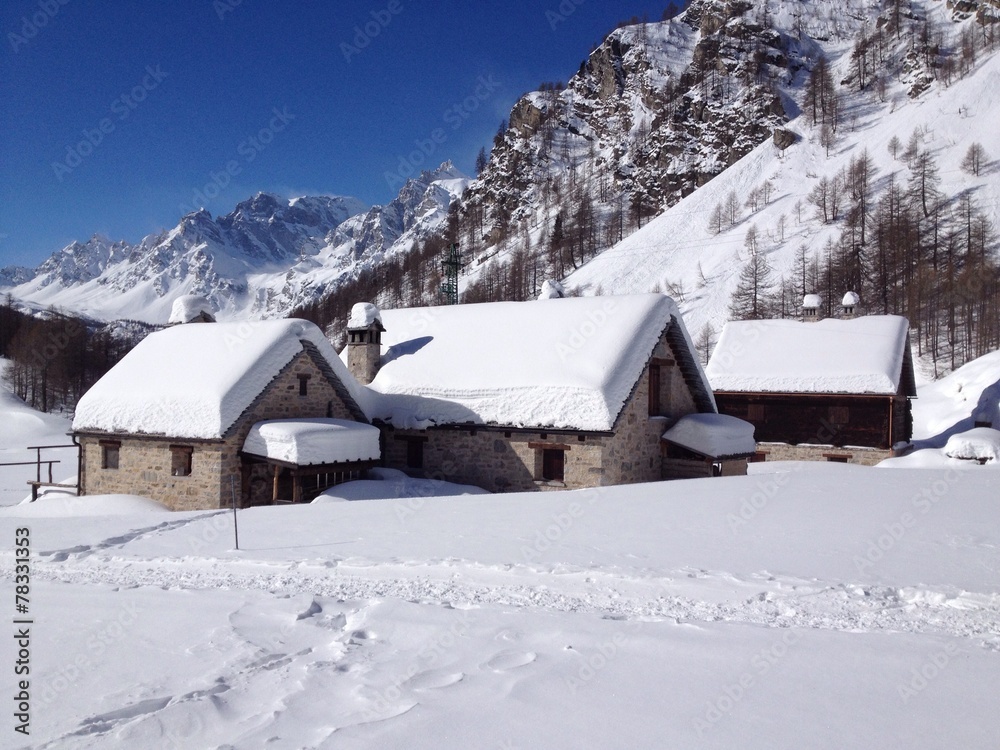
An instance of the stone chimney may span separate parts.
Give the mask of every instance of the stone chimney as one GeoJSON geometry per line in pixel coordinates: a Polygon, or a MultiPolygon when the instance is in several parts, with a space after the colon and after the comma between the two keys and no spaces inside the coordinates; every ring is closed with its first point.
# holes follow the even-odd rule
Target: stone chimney
{"type": "Polygon", "coordinates": [[[807,322],[814,322],[820,320],[820,309],[822,306],[822,298],[816,294],[808,294],[804,296],[802,304],[802,321],[807,322]]]}
{"type": "Polygon", "coordinates": [[[366,385],[373,381],[379,370],[381,350],[381,333],[386,331],[382,324],[379,308],[369,303],[359,303],[354,305],[347,326],[348,369],[359,382],[366,385]]]}
{"type": "Polygon", "coordinates": [[[841,317],[846,320],[855,318],[858,313],[858,306],[860,302],[859,294],[849,290],[844,296],[842,302],[842,310],[841,317]]]}

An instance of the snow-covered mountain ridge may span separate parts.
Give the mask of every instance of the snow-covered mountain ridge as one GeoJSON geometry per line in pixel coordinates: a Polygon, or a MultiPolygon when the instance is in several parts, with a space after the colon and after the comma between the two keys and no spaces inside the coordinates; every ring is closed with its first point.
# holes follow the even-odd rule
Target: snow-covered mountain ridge
{"type": "Polygon", "coordinates": [[[103,320],[126,318],[164,324],[174,299],[183,294],[198,294],[209,298],[218,309],[220,319],[284,317],[293,307],[323,293],[328,287],[389,255],[408,251],[415,242],[435,232],[446,218],[450,203],[462,194],[468,181],[449,161],[408,181],[391,203],[370,208],[354,198],[321,196],[286,199],[262,192],[238,204],[231,213],[214,218],[204,209],[185,215],[174,229],[145,237],[135,245],[96,235],[84,243],[75,242],[52,255],[36,269],[10,268],[0,270],[0,289],[31,308],[54,307],[103,320]]]}

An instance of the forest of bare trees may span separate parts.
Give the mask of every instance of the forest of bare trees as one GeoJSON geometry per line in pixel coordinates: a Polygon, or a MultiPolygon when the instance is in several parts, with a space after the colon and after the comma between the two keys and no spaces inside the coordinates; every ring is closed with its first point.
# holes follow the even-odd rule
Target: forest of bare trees
{"type": "Polygon", "coordinates": [[[131,324],[140,330],[138,336],[116,335],[108,328],[94,330],[78,317],[51,310],[42,317],[28,315],[16,309],[9,297],[0,304],[0,355],[10,360],[4,375],[7,384],[14,393],[33,407],[42,411],[71,410],[83,393],[126,354],[151,327],[138,323],[131,324]]]}
{"type": "MultiPolygon", "coordinates": [[[[867,149],[852,159],[847,168],[831,176],[820,176],[808,197],[815,221],[840,227],[840,237],[821,248],[799,247],[792,275],[776,280],[764,254],[751,251],[730,304],[733,318],[797,317],[804,294],[819,293],[824,301],[824,315],[836,315],[842,295],[848,290],[860,293],[864,313],[905,315],[910,321],[917,352],[950,369],[1000,347],[1000,269],[997,231],[972,190],[946,196],[941,187],[940,170],[922,130],[916,127],[905,142],[894,135],[886,147],[900,168],[880,177],[884,187],[875,195],[876,168],[867,149]]],[[[882,98],[890,37],[910,38],[908,56],[946,83],[971,71],[979,51],[996,47],[996,29],[967,25],[950,45],[926,20],[903,24],[901,4],[897,2],[890,4],[889,22],[871,35],[863,31],[853,47],[850,75],[842,84],[882,98]]],[[[823,58],[819,59],[810,73],[804,93],[804,111],[819,131],[828,154],[841,121],[841,95],[823,58]]],[[[965,172],[978,177],[989,167],[991,157],[979,142],[970,145],[960,165],[965,172]]],[[[731,200],[718,206],[709,219],[709,228],[718,233],[727,222],[733,224],[731,200]]]]}

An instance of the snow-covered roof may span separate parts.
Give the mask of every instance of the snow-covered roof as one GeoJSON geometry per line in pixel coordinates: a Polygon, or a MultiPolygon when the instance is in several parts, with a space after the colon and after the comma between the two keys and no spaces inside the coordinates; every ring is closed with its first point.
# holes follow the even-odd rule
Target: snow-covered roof
{"type": "Polygon", "coordinates": [[[814,294],[806,294],[803,299],[802,307],[808,309],[815,309],[822,306],[822,299],[820,295],[814,294]]]}
{"type": "Polygon", "coordinates": [[[174,300],[168,322],[170,324],[183,324],[191,322],[203,316],[207,316],[210,320],[215,321],[215,308],[205,296],[193,295],[183,295],[174,300]]]}
{"type": "Polygon", "coordinates": [[[895,394],[902,384],[906,395],[915,395],[908,340],[908,320],[899,316],[866,316],[850,320],[828,319],[810,323],[790,320],[733,321],[725,325],[706,370],[714,391],[735,392],[895,394]]]}
{"type": "Polygon", "coordinates": [[[849,307],[855,306],[859,304],[860,298],[858,294],[852,291],[848,291],[844,296],[842,300],[842,306],[849,307]]]}
{"type": "Polygon", "coordinates": [[[306,348],[318,357],[321,369],[331,368],[348,402],[364,399],[364,391],[351,376],[320,329],[306,320],[287,320],[174,326],[147,336],[79,400],[73,424],[74,431],[157,435],[198,439],[220,439],[287,364],[306,348]]]}
{"type": "Polygon", "coordinates": [[[381,316],[379,308],[373,304],[364,302],[353,305],[351,313],[347,325],[347,329],[360,329],[370,327],[373,323],[377,322],[381,324],[381,316]]]}
{"type": "Polygon", "coordinates": [[[505,302],[383,311],[384,332],[381,368],[369,387],[376,395],[370,402],[369,416],[403,428],[421,428],[436,424],[487,424],[610,432],[665,330],[701,411],[715,411],[714,400],[674,301],[661,293],[610,297],[586,297],[518,302],[505,302]]]}
{"type": "Polygon", "coordinates": [[[756,450],[756,442],[754,438],[754,426],[746,421],[728,415],[705,413],[684,415],[663,436],[664,440],[705,456],[713,458],[728,458],[752,455],[756,450]]]}
{"type": "Polygon", "coordinates": [[[318,418],[293,420],[274,420],[257,423],[251,429],[244,443],[243,450],[247,453],[299,466],[332,464],[374,460],[380,459],[379,429],[367,424],[337,419],[318,418]]]}

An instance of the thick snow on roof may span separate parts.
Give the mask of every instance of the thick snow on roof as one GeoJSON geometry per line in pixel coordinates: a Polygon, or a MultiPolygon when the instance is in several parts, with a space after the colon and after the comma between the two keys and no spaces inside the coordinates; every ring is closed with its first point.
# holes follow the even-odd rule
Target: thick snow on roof
{"type": "Polygon", "coordinates": [[[756,442],[754,438],[754,425],[732,416],[720,414],[700,413],[682,416],[664,435],[662,439],[708,457],[718,458],[752,455],[756,450],[756,442]]]}
{"type": "Polygon", "coordinates": [[[351,314],[347,324],[347,329],[367,328],[377,321],[381,323],[381,316],[379,308],[373,304],[363,302],[355,304],[352,308],[351,314]]]}
{"type": "Polygon", "coordinates": [[[660,293],[612,297],[587,297],[382,311],[385,328],[381,369],[369,387],[379,395],[371,401],[371,415],[406,429],[445,423],[471,423],[606,431],[611,430],[663,331],[675,320],[693,352],[674,300],[660,293]]]}
{"type": "Polygon", "coordinates": [[[358,383],[352,378],[319,328],[307,321],[293,319],[287,320],[176,326],[149,335],[80,399],[72,427],[76,431],[140,433],[189,438],[219,439],[286,364],[302,351],[305,341],[316,347],[357,401],[364,396],[358,383]]]}
{"type": "Polygon", "coordinates": [[[203,296],[195,295],[183,295],[174,300],[168,322],[172,324],[183,324],[191,322],[204,313],[215,321],[215,309],[211,302],[203,296]]]}
{"type": "Polygon", "coordinates": [[[726,324],[705,371],[715,391],[797,393],[856,393],[891,394],[897,391],[901,382],[907,345],[908,321],[900,316],[867,316],[850,320],[828,319],[809,323],[792,320],[733,321],[726,324]]]}
{"type": "Polygon", "coordinates": [[[842,306],[855,306],[860,303],[860,298],[858,294],[852,291],[848,291],[844,296],[842,300],[842,306]]]}
{"type": "Polygon", "coordinates": [[[808,294],[804,296],[802,304],[803,308],[812,309],[818,308],[822,306],[822,298],[816,294],[808,294]]]}
{"type": "Polygon", "coordinates": [[[303,466],[317,464],[328,464],[375,460],[380,459],[379,429],[363,423],[327,418],[292,420],[274,420],[257,423],[251,429],[242,448],[246,453],[303,466]]]}

